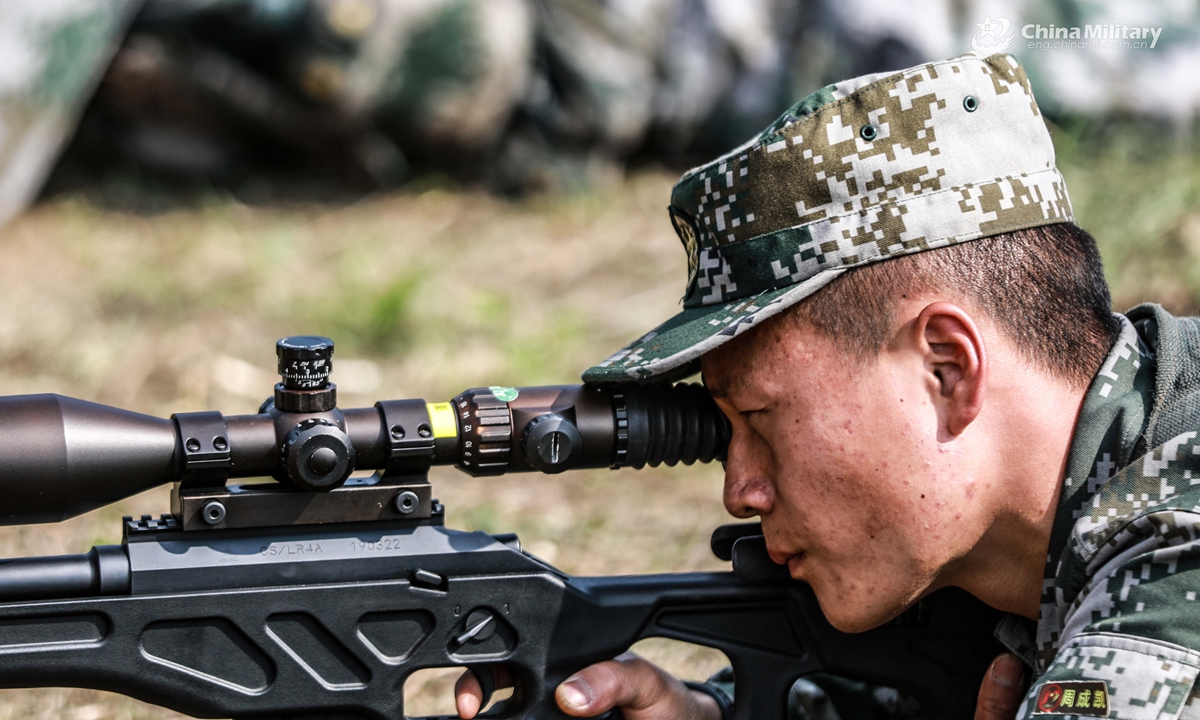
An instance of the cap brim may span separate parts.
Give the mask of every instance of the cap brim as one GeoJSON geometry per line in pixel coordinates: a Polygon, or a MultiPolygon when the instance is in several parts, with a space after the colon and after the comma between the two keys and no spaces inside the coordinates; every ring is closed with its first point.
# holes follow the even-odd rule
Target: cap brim
{"type": "Polygon", "coordinates": [[[763,292],[753,297],[726,303],[686,309],[599,364],[586,370],[582,376],[583,382],[596,383],[621,382],[677,378],[695,371],[696,362],[705,354],[799,302],[843,273],[845,268],[822,272],[801,283],[763,292]]]}

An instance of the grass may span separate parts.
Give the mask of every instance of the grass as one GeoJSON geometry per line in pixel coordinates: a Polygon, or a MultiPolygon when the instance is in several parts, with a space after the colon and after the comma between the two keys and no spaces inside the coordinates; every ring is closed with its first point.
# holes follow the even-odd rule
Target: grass
{"type": "MultiPolygon", "coordinates": [[[[117,211],[75,195],[55,198],[37,205],[0,232],[0,394],[56,392],[158,415],[213,408],[228,413],[253,412],[272,387],[275,338],[296,333],[330,334],[338,343],[335,367],[343,407],[363,406],[383,398],[447,399],[468,386],[576,383],[580,371],[676,311],[686,264],[663,210],[673,178],[661,172],[641,172],[623,184],[586,194],[536,197],[517,202],[435,186],[343,205],[251,207],[219,194],[151,213],[117,211]]],[[[720,468],[696,467],[633,472],[586,472],[557,477],[517,476],[479,481],[444,469],[432,475],[452,527],[519,532],[526,547],[571,573],[608,574],[721,568],[706,548],[708,532],[727,519],[720,505],[720,468]]],[[[1192,148],[1068,122],[1055,130],[1062,166],[1081,222],[1100,241],[1118,309],[1154,299],[1181,313],[1200,309],[1200,170],[1192,148]]],[[[55,526],[0,529],[0,553],[6,556],[84,552],[94,544],[118,542],[120,515],[165,512],[168,494],[159,489],[55,526]]],[[[0,691],[0,717],[87,720],[179,717],[162,709],[96,691],[43,689],[0,691]]],[[[692,677],[703,677],[722,661],[719,656],[651,644],[646,651],[692,677]]],[[[434,678],[413,702],[430,708],[445,694],[447,680],[434,678]]]]}

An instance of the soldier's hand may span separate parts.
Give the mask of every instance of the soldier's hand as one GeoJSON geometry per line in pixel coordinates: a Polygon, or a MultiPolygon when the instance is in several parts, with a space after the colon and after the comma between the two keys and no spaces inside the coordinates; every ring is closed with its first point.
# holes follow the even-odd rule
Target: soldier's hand
{"type": "Polygon", "coordinates": [[[1013,720],[1024,698],[1025,686],[1025,666],[1015,654],[1006,653],[997,657],[990,666],[981,686],[978,698],[975,720],[1013,720]]]}
{"type": "MultiPolygon", "coordinates": [[[[559,685],[556,692],[556,703],[565,714],[578,717],[593,717],[619,706],[626,720],[721,720],[721,713],[715,701],[706,694],[691,690],[678,679],[634,653],[627,653],[611,661],[601,662],[584,669],[559,685]]],[[[483,695],[479,681],[470,670],[459,678],[455,688],[457,710],[461,718],[473,718],[480,711],[483,695]]],[[[501,666],[494,669],[497,688],[511,686],[511,679],[501,666]]]]}

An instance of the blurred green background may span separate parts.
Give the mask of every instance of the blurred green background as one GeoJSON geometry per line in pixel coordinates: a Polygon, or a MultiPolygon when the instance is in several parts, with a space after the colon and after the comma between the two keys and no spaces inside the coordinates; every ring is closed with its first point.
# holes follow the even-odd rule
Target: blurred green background
{"type": "MultiPolygon", "coordinates": [[[[272,389],[275,339],[297,333],[325,334],[337,340],[335,375],[344,407],[367,405],[384,398],[447,399],[468,386],[574,383],[582,370],[677,310],[686,264],[664,210],[676,172],[645,168],[585,194],[541,195],[513,201],[427,179],[394,193],[347,204],[247,205],[217,191],[192,193],[165,203],[112,202],[112,197],[157,197],[154,186],[124,185],[45,199],[0,232],[0,394],[56,392],[158,415],[213,408],[229,413],[253,412],[272,389]]],[[[449,526],[520,534],[527,548],[569,572],[605,574],[719,569],[707,545],[709,531],[727,519],[721,508],[719,466],[475,479],[445,469],[434,473],[435,493],[446,505],[449,526]]],[[[1079,222],[1099,239],[1118,310],[1152,300],[1189,314],[1200,308],[1200,169],[1192,138],[1117,122],[1064,121],[1052,128],[1079,222]]],[[[119,542],[119,516],[166,511],[168,492],[163,488],[59,525],[0,529],[0,550],[5,556],[83,552],[94,544],[119,542]]],[[[117,696],[93,691],[44,689],[0,692],[0,718],[166,718],[178,715],[117,696]]],[[[720,666],[720,656],[653,647],[659,657],[697,678],[720,666]]],[[[419,691],[413,711],[449,694],[450,681],[444,675],[419,691]]]]}

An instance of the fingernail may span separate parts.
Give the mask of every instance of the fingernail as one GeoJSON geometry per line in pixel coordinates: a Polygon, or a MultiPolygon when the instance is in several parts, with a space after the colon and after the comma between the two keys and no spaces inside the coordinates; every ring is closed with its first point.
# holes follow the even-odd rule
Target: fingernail
{"type": "Polygon", "coordinates": [[[576,708],[584,708],[592,702],[592,692],[590,687],[586,681],[574,675],[559,686],[559,694],[563,701],[576,708]]]}
{"type": "Polygon", "coordinates": [[[993,662],[990,673],[992,680],[1003,687],[1012,688],[1019,687],[1023,678],[1024,672],[1023,664],[1015,655],[1005,654],[1000,656],[993,662]]]}

